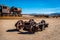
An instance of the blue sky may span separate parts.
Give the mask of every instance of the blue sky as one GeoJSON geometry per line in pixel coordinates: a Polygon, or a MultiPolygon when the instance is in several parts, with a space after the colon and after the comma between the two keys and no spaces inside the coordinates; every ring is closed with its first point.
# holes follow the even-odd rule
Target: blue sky
{"type": "Polygon", "coordinates": [[[22,14],[29,14],[33,13],[42,14],[40,13],[45,14],[55,13],[58,12],[59,14],[60,10],[60,0],[0,0],[0,4],[6,5],[10,7],[14,6],[22,9],[22,14]]]}

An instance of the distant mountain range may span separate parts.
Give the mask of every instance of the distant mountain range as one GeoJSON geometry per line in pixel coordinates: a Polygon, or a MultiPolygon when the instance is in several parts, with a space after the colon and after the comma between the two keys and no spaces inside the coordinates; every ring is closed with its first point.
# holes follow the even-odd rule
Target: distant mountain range
{"type": "Polygon", "coordinates": [[[60,13],[52,13],[49,15],[54,16],[60,16],[60,13]]]}
{"type": "Polygon", "coordinates": [[[46,14],[40,14],[42,13],[38,14],[36,13],[33,13],[29,14],[24,14],[27,15],[33,15],[31,16],[38,15],[44,15],[55,16],[60,16],[60,13],[56,13],[46,14]]]}

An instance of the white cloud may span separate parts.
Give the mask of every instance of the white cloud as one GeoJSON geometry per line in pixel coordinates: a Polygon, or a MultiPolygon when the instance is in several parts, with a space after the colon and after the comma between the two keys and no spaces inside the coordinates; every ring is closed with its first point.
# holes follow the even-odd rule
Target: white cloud
{"type": "Polygon", "coordinates": [[[38,13],[47,14],[53,13],[60,12],[60,7],[56,7],[58,8],[41,8],[37,9],[39,8],[33,9],[35,8],[31,9],[23,9],[22,13],[29,13],[27,14],[31,13],[35,13],[40,14],[38,13]]]}

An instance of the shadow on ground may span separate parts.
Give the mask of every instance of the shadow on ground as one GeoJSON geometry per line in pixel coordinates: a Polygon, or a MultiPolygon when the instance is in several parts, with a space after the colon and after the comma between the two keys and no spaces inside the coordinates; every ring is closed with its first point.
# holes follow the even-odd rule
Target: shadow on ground
{"type": "Polygon", "coordinates": [[[18,30],[16,29],[8,29],[10,30],[6,30],[6,32],[18,32],[18,30]]]}
{"type": "Polygon", "coordinates": [[[35,33],[27,32],[23,32],[19,31],[16,29],[9,29],[5,31],[8,32],[20,32],[17,34],[33,34],[35,33]]]}
{"type": "Polygon", "coordinates": [[[17,34],[33,34],[35,33],[27,32],[21,32],[19,33],[17,34]]]}

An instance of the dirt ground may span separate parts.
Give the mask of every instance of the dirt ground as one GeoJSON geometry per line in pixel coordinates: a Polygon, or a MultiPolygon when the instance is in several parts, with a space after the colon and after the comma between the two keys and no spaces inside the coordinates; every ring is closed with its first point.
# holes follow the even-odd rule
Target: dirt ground
{"type": "MultiPolygon", "coordinates": [[[[60,40],[60,18],[37,18],[33,19],[37,22],[39,22],[43,19],[48,23],[49,23],[48,29],[47,27],[45,30],[36,32],[35,34],[31,34],[27,33],[23,34],[20,34],[20,32],[13,30],[15,29],[15,25],[14,27],[15,23],[20,19],[13,19],[15,20],[10,19],[6,20],[8,19],[3,19],[5,20],[1,19],[0,22],[0,40],[60,40]],[[9,29],[10,31],[8,31],[9,29]],[[11,30],[12,30],[13,31],[11,31],[11,30]]],[[[29,19],[26,19],[23,21],[27,20],[29,19]]],[[[26,32],[24,31],[20,30],[23,32],[26,32]]],[[[22,20],[23,20],[23,19],[22,18],[22,20]]]]}

